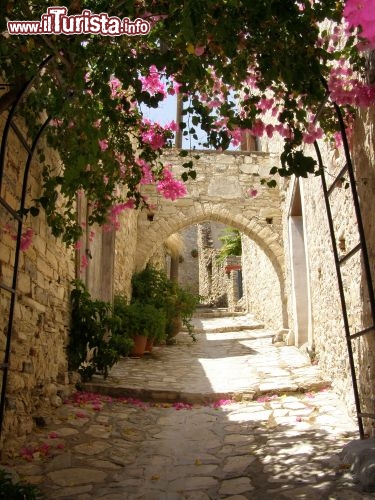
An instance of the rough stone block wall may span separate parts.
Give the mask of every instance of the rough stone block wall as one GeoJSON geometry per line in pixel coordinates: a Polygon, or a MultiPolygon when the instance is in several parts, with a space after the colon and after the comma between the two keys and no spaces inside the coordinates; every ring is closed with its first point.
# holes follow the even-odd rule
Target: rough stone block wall
{"type": "MultiPolygon", "coordinates": [[[[345,395],[348,405],[352,405],[352,396],[348,357],[345,340],[337,281],[325,207],[321,187],[320,178],[310,178],[304,182],[305,204],[305,222],[308,252],[312,326],[312,336],[318,362],[320,366],[332,381],[334,389],[340,394],[345,395]]],[[[361,315],[355,315],[360,311],[361,299],[358,293],[358,288],[361,272],[359,259],[356,257],[344,266],[344,286],[349,300],[348,304],[349,322],[355,328],[359,327],[358,321],[361,315]]],[[[353,232],[353,221],[350,213],[350,199],[348,190],[340,189],[333,204],[333,211],[335,218],[335,226],[339,234],[346,234],[346,249],[352,248],[353,232]]]]}
{"type": "MultiPolygon", "coordinates": [[[[349,409],[353,410],[353,392],[337,280],[329,231],[320,178],[311,177],[303,181],[303,215],[305,228],[308,263],[312,337],[319,365],[332,382],[333,387],[345,401],[349,409]]],[[[374,198],[375,180],[374,130],[375,116],[374,109],[359,112],[352,140],[352,157],[354,161],[355,172],[370,259],[371,268],[374,278],[375,248],[374,198]]],[[[345,295],[347,301],[349,325],[353,333],[371,325],[370,309],[360,254],[357,254],[342,266],[345,295]]],[[[369,412],[374,412],[375,400],[375,332],[353,341],[354,358],[356,363],[363,410],[369,412]]],[[[343,255],[356,245],[358,241],[357,227],[349,188],[345,190],[345,182],[342,187],[336,188],[332,196],[332,209],[335,231],[339,246],[339,254],[343,255]]],[[[323,147],[324,160],[327,172],[328,186],[345,162],[343,154],[323,147]]],[[[287,191],[284,212],[284,236],[288,239],[288,215],[291,199],[292,182],[286,182],[287,191]]],[[[287,255],[286,283],[288,297],[291,293],[290,261],[287,255]]],[[[292,312],[289,307],[289,319],[293,322],[292,312]]],[[[375,423],[368,421],[370,426],[375,423]]]]}
{"type": "Polygon", "coordinates": [[[227,278],[224,271],[224,263],[217,261],[218,251],[215,247],[215,241],[217,246],[218,225],[214,223],[206,222],[198,225],[198,243],[199,255],[198,259],[199,271],[199,294],[204,298],[204,302],[211,305],[219,307],[228,307],[228,299],[227,278]],[[214,239],[213,230],[216,236],[214,239]]]}
{"type": "Polygon", "coordinates": [[[243,276],[244,294],[247,300],[247,310],[265,323],[266,328],[278,329],[284,327],[283,308],[284,294],[283,294],[279,277],[271,261],[264,251],[253,240],[242,234],[242,270],[243,276]]]}
{"type": "MultiPolygon", "coordinates": [[[[279,190],[266,188],[260,185],[260,179],[269,177],[269,170],[278,161],[275,155],[257,152],[249,153],[228,152],[224,153],[208,152],[201,152],[201,157],[196,162],[197,179],[187,182],[188,196],[173,202],[163,200],[152,192],[148,193],[150,202],[158,205],[154,220],[151,224],[138,224],[137,267],[143,267],[152,254],[154,248],[159,245],[171,234],[182,230],[193,224],[209,221],[220,222],[227,226],[232,226],[255,238],[260,244],[264,242],[273,258],[277,261],[280,269],[283,265],[282,237],[282,216],[280,208],[281,200],[279,190]],[[268,218],[272,218],[272,225],[267,224],[268,218]],[[250,194],[256,190],[256,197],[250,194]]],[[[185,170],[180,166],[183,161],[176,151],[171,151],[163,157],[165,162],[173,165],[173,172],[177,177],[185,170]]]]}
{"type": "MultiPolygon", "coordinates": [[[[357,187],[359,193],[371,270],[373,286],[375,286],[375,221],[374,217],[375,207],[375,107],[365,110],[360,110],[358,119],[355,124],[353,143],[353,159],[356,171],[357,187]]],[[[362,338],[359,344],[360,370],[359,382],[365,410],[375,414],[375,330],[371,333],[362,338]]],[[[367,286],[363,277],[360,283],[363,294],[362,308],[363,326],[367,327],[373,324],[369,304],[367,286]]],[[[375,420],[367,422],[372,428],[372,433],[375,426],[375,420]]]]}
{"type": "Polygon", "coordinates": [[[120,229],[116,232],[115,249],[114,274],[114,294],[125,295],[129,300],[131,296],[131,278],[135,268],[136,249],[137,239],[137,231],[138,217],[145,217],[144,213],[134,210],[126,210],[120,217],[120,229]]]}
{"type": "MultiPolygon", "coordinates": [[[[68,339],[68,330],[70,322],[70,308],[69,304],[70,282],[74,277],[74,254],[52,235],[42,212],[37,218],[27,217],[23,229],[31,228],[34,233],[32,244],[27,250],[21,252],[18,279],[18,292],[15,310],[14,322],[3,434],[5,448],[17,452],[19,442],[33,428],[33,417],[48,415],[52,407],[62,404],[62,397],[69,392],[67,360],[65,350],[68,339]]],[[[11,131],[6,157],[6,171],[3,189],[6,201],[13,207],[17,208],[22,180],[22,167],[26,155],[11,131]]],[[[15,252],[15,243],[13,239],[11,226],[4,230],[6,224],[11,222],[1,208],[0,219],[0,280],[10,286],[15,252]]],[[[27,191],[27,203],[40,195],[41,177],[40,166],[36,160],[32,162],[27,191]]],[[[1,314],[0,319],[0,354],[3,359],[6,338],[7,320],[7,313],[9,306],[9,295],[1,290],[0,295],[1,314]]],[[[59,165],[59,158],[51,151],[46,149],[46,159],[52,165],[59,165]]],[[[0,124],[0,134],[4,124],[0,124]]]]}
{"type": "Polygon", "coordinates": [[[230,256],[225,259],[224,266],[223,265],[226,278],[226,285],[228,301],[228,310],[232,312],[236,311],[238,308],[238,302],[240,299],[240,287],[243,287],[238,283],[240,278],[242,282],[242,274],[239,269],[231,269],[233,266],[241,268],[241,256],[230,256]]]}
{"type": "Polygon", "coordinates": [[[180,233],[183,239],[185,248],[182,255],[183,259],[179,267],[179,283],[185,288],[196,294],[199,294],[199,279],[198,258],[199,252],[197,240],[197,225],[192,225],[180,233]]]}

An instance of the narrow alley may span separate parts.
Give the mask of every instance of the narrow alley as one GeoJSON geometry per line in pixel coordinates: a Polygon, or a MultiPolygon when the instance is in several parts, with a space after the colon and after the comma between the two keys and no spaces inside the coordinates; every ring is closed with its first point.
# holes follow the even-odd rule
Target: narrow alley
{"type": "Polygon", "coordinates": [[[272,343],[273,332],[265,329],[249,315],[232,317],[194,318],[198,339],[194,343],[185,331],[178,334],[176,345],[154,347],[153,352],[139,359],[124,358],[115,366],[107,380],[95,379],[45,419],[45,425],[32,435],[18,457],[8,463],[25,480],[38,486],[47,499],[84,500],[95,498],[110,500],[144,499],[148,500],[265,499],[360,499],[375,498],[375,494],[361,493],[350,472],[344,456],[339,454],[346,443],[358,437],[356,426],[318,371],[297,348],[272,343]]]}

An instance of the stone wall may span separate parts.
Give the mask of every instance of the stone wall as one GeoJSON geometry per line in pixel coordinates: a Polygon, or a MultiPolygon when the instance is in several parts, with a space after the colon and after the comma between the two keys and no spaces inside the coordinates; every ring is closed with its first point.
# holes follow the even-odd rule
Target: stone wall
{"type": "Polygon", "coordinates": [[[179,267],[179,281],[182,286],[195,294],[199,294],[199,275],[198,260],[199,252],[197,240],[197,225],[193,225],[180,232],[184,243],[184,248],[182,256],[182,261],[179,267]]]}
{"type": "Polygon", "coordinates": [[[242,235],[242,267],[244,291],[248,311],[254,315],[265,324],[266,328],[278,329],[287,326],[286,320],[285,305],[286,300],[282,285],[282,280],[276,271],[272,262],[268,257],[262,248],[246,235],[242,235]]]}
{"type": "MultiPolygon", "coordinates": [[[[188,194],[185,198],[174,201],[161,200],[154,193],[150,193],[150,201],[158,206],[152,223],[147,224],[143,222],[138,225],[138,234],[136,267],[141,269],[153,253],[153,249],[160,245],[171,234],[182,230],[194,224],[207,221],[220,222],[226,226],[232,226],[251,237],[262,247],[278,269],[281,276],[283,265],[281,195],[279,189],[271,189],[261,186],[260,179],[268,176],[269,171],[276,161],[276,156],[264,153],[238,153],[234,152],[220,153],[204,152],[196,163],[197,179],[187,183],[188,194]],[[272,219],[272,224],[267,223],[272,219]]],[[[182,160],[176,152],[171,151],[163,157],[165,162],[173,165],[174,172],[177,177],[183,170],[181,166],[182,160]]]]}
{"type": "Polygon", "coordinates": [[[241,256],[230,256],[225,259],[223,272],[224,270],[226,277],[226,282],[225,284],[227,292],[228,302],[228,310],[232,312],[239,311],[243,311],[243,305],[239,306],[239,302],[243,297],[243,290],[244,292],[242,273],[242,260],[241,256]]]}
{"type": "MultiPolygon", "coordinates": [[[[355,124],[353,143],[353,159],[356,171],[357,187],[359,194],[371,270],[373,286],[375,286],[375,222],[374,218],[375,204],[374,194],[375,190],[375,106],[368,110],[360,110],[358,119],[355,124]]],[[[375,413],[375,332],[373,331],[358,341],[359,360],[360,368],[359,384],[365,411],[375,413]]],[[[367,283],[366,285],[363,273],[358,285],[362,294],[361,308],[360,313],[362,317],[362,326],[367,327],[375,324],[375,317],[371,317],[371,311],[369,303],[367,283]]],[[[375,424],[374,419],[368,423],[372,428],[372,434],[375,424]]]]}
{"type": "MultiPolygon", "coordinates": [[[[18,291],[15,311],[7,392],[3,437],[6,449],[18,452],[18,442],[33,428],[33,417],[45,417],[52,407],[60,405],[64,396],[69,392],[67,360],[65,350],[67,344],[70,319],[69,297],[70,289],[70,282],[74,277],[74,254],[66,249],[60,241],[52,236],[42,213],[37,218],[26,217],[24,229],[31,228],[34,234],[31,246],[21,253],[18,280],[18,291]]],[[[21,168],[25,161],[25,153],[11,130],[6,157],[6,170],[2,194],[10,205],[17,209],[23,172],[21,168]]],[[[10,286],[15,253],[15,243],[12,237],[15,229],[4,210],[0,208],[0,280],[10,286]]],[[[27,204],[40,195],[41,177],[40,167],[37,161],[32,161],[27,192],[27,204]]],[[[1,290],[0,341],[1,356],[3,356],[6,338],[7,314],[9,307],[9,294],[1,290]]],[[[46,156],[49,164],[59,166],[59,158],[51,151],[46,149],[46,156]]],[[[1,122],[0,132],[5,122],[1,122]]]]}
{"type": "MultiPolygon", "coordinates": [[[[348,356],[335,268],[326,212],[320,178],[311,177],[301,182],[301,210],[307,266],[308,328],[308,343],[315,351],[316,360],[331,381],[334,388],[346,402],[349,409],[353,409],[353,395],[348,356]]],[[[361,112],[356,122],[352,148],[358,189],[370,257],[372,271],[374,274],[375,241],[374,206],[375,169],[374,146],[374,110],[361,112]]],[[[368,299],[360,254],[358,253],[342,266],[344,288],[348,311],[348,322],[353,333],[371,325],[368,299]]],[[[358,243],[357,226],[349,188],[345,190],[345,182],[334,190],[331,198],[335,232],[339,248],[339,255],[344,255],[358,243]]],[[[374,411],[374,384],[375,378],[374,333],[353,341],[354,356],[357,368],[361,396],[365,411],[374,411]]],[[[293,199],[296,183],[292,180],[285,183],[286,195],[284,210],[284,236],[288,250],[286,260],[286,278],[287,295],[292,299],[295,287],[293,280],[293,243],[291,239],[291,220],[294,204],[293,199]]],[[[336,150],[330,150],[323,146],[322,149],[326,170],[327,183],[330,184],[345,162],[343,154],[336,150]]],[[[289,300],[289,317],[291,325],[295,324],[295,311],[292,300],[289,300]]]]}
{"type": "Polygon", "coordinates": [[[131,278],[135,268],[137,233],[138,218],[145,215],[136,210],[127,210],[120,215],[120,229],[116,231],[115,250],[114,273],[114,294],[125,295],[129,300],[131,296],[131,278]]]}

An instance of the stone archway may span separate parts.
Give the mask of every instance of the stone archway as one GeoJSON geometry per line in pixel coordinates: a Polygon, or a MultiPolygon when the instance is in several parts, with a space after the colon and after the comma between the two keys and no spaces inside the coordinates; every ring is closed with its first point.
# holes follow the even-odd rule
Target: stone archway
{"type": "Polygon", "coordinates": [[[169,235],[182,230],[189,226],[207,221],[212,221],[219,222],[237,229],[242,233],[254,241],[267,256],[271,263],[276,273],[279,283],[280,288],[283,325],[279,325],[286,328],[288,323],[287,314],[284,274],[283,249],[276,234],[268,227],[267,223],[260,223],[254,220],[247,221],[240,215],[235,216],[225,213],[221,213],[220,206],[212,206],[207,210],[189,218],[186,213],[177,212],[174,217],[170,217],[164,219],[160,217],[158,221],[147,229],[147,238],[144,232],[139,233],[137,249],[136,269],[143,269],[157,248],[161,246],[165,240],[169,235]]]}
{"type": "Polygon", "coordinates": [[[206,221],[216,221],[235,228],[249,237],[258,244],[270,259],[275,269],[280,280],[283,280],[284,260],[283,248],[278,239],[278,235],[273,232],[266,223],[261,223],[254,220],[249,221],[240,215],[236,215],[232,216],[226,212],[222,213],[221,208],[212,206],[198,214],[197,212],[200,207],[195,207],[195,215],[189,217],[186,211],[177,211],[174,216],[162,217],[145,231],[138,232],[138,238],[136,264],[136,269],[139,270],[143,268],[153,254],[156,248],[162,245],[165,240],[172,234],[181,230],[191,225],[200,223],[206,221]]]}
{"type": "MultiPolygon", "coordinates": [[[[261,179],[267,179],[276,157],[271,154],[260,152],[220,152],[200,152],[200,158],[195,165],[197,178],[186,183],[188,193],[186,197],[173,201],[163,199],[157,193],[154,186],[143,186],[144,194],[148,196],[148,201],[157,207],[151,219],[145,210],[138,212],[134,221],[137,226],[130,230],[116,235],[116,264],[124,260],[127,254],[132,255],[131,270],[142,270],[156,251],[171,234],[178,232],[189,226],[207,221],[219,222],[235,228],[252,240],[265,256],[273,270],[275,284],[280,291],[281,303],[280,326],[287,328],[288,323],[285,290],[282,215],[282,196],[278,188],[268,188],[261,183],[261,179]],[[129,235],[136,236],[136,244],[129,248],[129,235]]],[[[184,171],[182,164],[184,159],[179,156],[177,150],[164,155],[164,164],[171,165],[176,178],[184,171]]],[[[124,272],[128,273],[123,262],[115,273],[123,282],[118,288],[124,288],[124,272]]]]}

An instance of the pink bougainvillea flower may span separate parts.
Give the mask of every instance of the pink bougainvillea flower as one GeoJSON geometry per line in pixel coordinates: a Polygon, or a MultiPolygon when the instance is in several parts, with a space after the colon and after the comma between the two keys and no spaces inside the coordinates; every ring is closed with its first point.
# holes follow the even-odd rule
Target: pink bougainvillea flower
{"type": "Polygon", "coordinates": [[[345,59],[340,59],[335,66],[331,69],[328,81],[328,85],[331,97],[337,104],[342,105],[348,104],[355,106],[366,107],[375,102],[375,87],[365,84],[353,75],[353,72],[345,59]]]}
{"type": "Polygon", "coordinates": [[[108,146],[108,141],[107,139],[103,139],[98,141],[100,149],[102,150],[100,151],[104,151],[108,149],[109,145],[108,146]]]}
{"type": "Polygon", "coordinates": [[[117,78],[115,77],[111,77],[108,83],[110,83],[109,84],[111,91],[111,97],[114,98],[118,96],[121,93],[122,85],[121,81],[117,78]]]}
{"type": "Polygon", "coordinates": [[[169,168],[165,167],[163,170],[163,179],[157,182],[157,190],[164,198],[174,200],[183,197],[187,194],[187,190],[185,184],[181,181],[176,180],[173,176],[172,172],[169,168]]]}
{"type": "Polygon", "coordinates": [[[232,130],[229,132],[231,137],[231,141],[232,145],[236,147],[237,146],[241,144],[242,136],[242,130],[238,128],[233,130],[232,130]]]}
{"type": "Polygon", "coordinates": [[[266,133],[268,137],[268,138],[272,138],[274,131],[274,126],[272,124],[268,124],[265,128],[266,133]]]}
{"type": "Polygon", "coordinates": [[[260,120],[256,120],[251,129],[250,128],[251,133],[255,136],[260,137],[264,134],[265,130],[265,126],[263,122],[260,120]]]}
{"type": "Polygon", "coordinates": [[[50,121],[50,125],[54,127],[59,127],[63,125],[63,120],[57,119],[53,119],[50,121]]]}
{"type": "Polygon", "coordinates": [[[85,269],[88,265],[88,260],[86,255],[84,255],[86,254],[82,255],[81,260],[81,269],[85,269]]]}
{"type": "Polygon", "coordinates": [[[247,191],[247,195],[252,198],[256,198],[258,195],[258,190],[254,188],[249,188],[247,191]]]}
{"type": "Polygon", "coordinates": [[[107,216],[107,224],[103,225],[103,229],[105,232],[109,232],[113,230],[120,230],[120,223],[119,218],[122,212],[127,209],[133,209],[135,206],[135,200],[130,198],[125,202],[116,204],[112,206],[107,216]]]}
{"type": "MultiPolygon", "coordinates": [[[[21,251],[25,251],[31,246],[32,242],[33,234],[34,234],[32,229],[30,228],[28,228],[21,236],[20,249],[21,251]]],[[[13,239],[16,239],[16,237],[12,236],[13,239]]]]}
{"type": "Polygon", "coordinates": [[[337,131],[333,134],[333,138],[336,148],[339,149],[342,147],[343,143],[341,132],[337,131]]]}
{"type": "Polygon", "coordinates": [[[308,144],[312,144],[317,140],[322,138],[324,134],[322,129],[314,124],[310,124],[307,129],[303,134],[303,141],[308,144]]]}
{"type": "Polygon", "coordinates": [[[178,128],[177,124],[173,119],[172,121],[164,126],[164,130],[168,131],[172,131],[174,132],[178,130],[178,128]]]}
{"type": "Polygon", "coordinates": [[[50,445],[47,443],[42,443],[39,447],[37,451],[43,456],[48,456],[50,451],[50,445]]]}
{"type": "Polygon", "coordinates": [[[29,461],[33,460],[34,456],[34,454],[36,451],[36,449],[32,447],[22,447],[20,451],[20,456],[24,459],[28,461],[29,461]]]}
{"type": "Polygon", "coordinates": [[[48,438],[53,439],[55,439],[59,437],[59,434],[56,432],[53,431],[48,434],[48,438]]]}
{"type": "Polygon", "coordinates": [[[154,177],[152,172],[151,165],[144,160],[140,158],[136,160],[136,163],[140,166],[142,171],[142,175],[141,184],[153,184],[154,182],[154,177]]]}
{"type": "Polygon", "coordinates": [[[220,408],[220,407],[228,405],[233,403],[233,400],[227,399],[221,399],[214,403],[213,403],[212,407],[215,408],[220,408]]]}
{"type": "Polygon", "coordinates": [[[274,100],[273,98],[267,99],[269,98],[261,98],[257,104],[257,108],[264,113],[272,108],[274,104],[274,100]]]}
{"type": "Polygon", "coordinates": [[[281,123],[278,124],[274,126],[274,130],[279,133],[281,137],[290,138],[292,137],[292,133],[288,126],[281,123]]]}
{"type": "Polygon", "coordinates": [[[351,27],[361,27],[361,31],[360,36],[368,40],[370,48],[375,48],[375,0],[346,0],[343,14],[351,27]]]}
{"type": "Polygon", "coordinates": [[[142,140],[145,144],[149,144],[153,150],[156,150],[162,148],[165,144],[165,140],[164,136],[157,131],[155,130],[149,129],[149,130],[142,132],[141,136],[142,140]]]}
{"type": "Polygon", "coordinates": [[[194,54],[199,57],[203,55],[205,51],[205,46],[196,46],[194,49],[194,54]]]}
{"type": "Polygon", "coordinates": [[[166,88],[164,84],[161,80],[161,76],[156,66],[152,65],[149,69],[149,75],[145,77],[139,77],[142,84],[142,91],[148,92],[150,95],[161,94],[165,96],[167,95],[166,88]]]}
{"type": "Polygon", "coordinates": [[[279,398],[279,396],[275,394],[276,395],[267,395],[259,397],[256,401],[259,402],[268,402],[279,398]]]}
{"type": "Polygon", "coordinates": [[[192,405],[188,403],[178,402],[177,402],[173,404],[173,408],[177,409],[175,410],[190,409],[188,410],[192,409],[192,405]]]}
{"type": "Polygon", "coordinates": [[[81,411],[77,411],[75,414],[76,418],[88,418],[87,414],[85,412],[81,411]]]}

